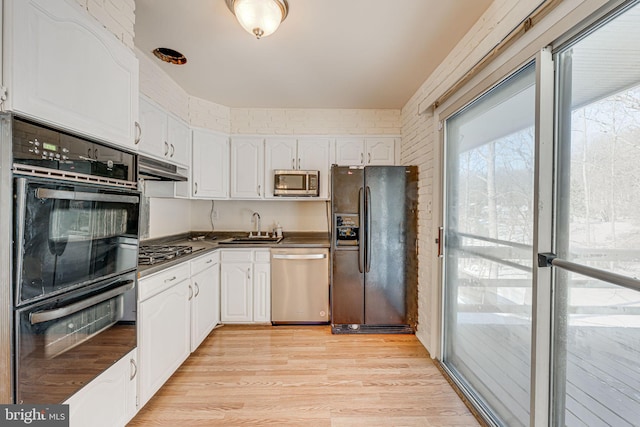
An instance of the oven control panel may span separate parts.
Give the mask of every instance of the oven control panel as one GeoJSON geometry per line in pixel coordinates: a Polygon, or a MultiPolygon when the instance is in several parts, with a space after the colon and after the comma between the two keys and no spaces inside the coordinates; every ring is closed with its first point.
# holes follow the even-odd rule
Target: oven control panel
{"type": "Polygon", "coordinates": [[[118,179],[135,183],[136,156],[130,153],[57,130],[14,117],[12,124],[13,128],[12,150],[14,164],[26,165],[49,169],[59,170],[118,179]]]}

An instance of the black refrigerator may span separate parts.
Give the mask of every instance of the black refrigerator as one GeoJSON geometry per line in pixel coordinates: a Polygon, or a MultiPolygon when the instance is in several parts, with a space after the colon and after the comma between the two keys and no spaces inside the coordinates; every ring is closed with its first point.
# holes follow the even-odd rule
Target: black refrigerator
{"type": "Polygon", "coordinates": [[[417,166],[384,166],[346,167],[333,165],[331,176],[332,189],[331,278],[331,321],[333,333],[414,333],[417,321],[417,166]]]}

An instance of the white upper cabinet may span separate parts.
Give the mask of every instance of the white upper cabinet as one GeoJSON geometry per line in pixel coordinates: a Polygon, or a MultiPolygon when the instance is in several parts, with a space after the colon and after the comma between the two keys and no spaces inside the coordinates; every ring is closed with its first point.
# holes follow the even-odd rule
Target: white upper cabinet
{"type": "Polygon", "coordinates": [[[167,127],[168,117],[165,111],[145,98],[140,97],[139,104],[139,119],[141,130],[139,146],[139,151],[157,157],[163,157],[164,144],[167,140],[167,127]]]}
{"type": "Polygon", "coordinates": [[[231,198],[244,199],[258,199],[263,198],[264,192],[264,142],[262,138],[248,137],[232,137],[231,142],[231,198]]]}
{"type": "Polygon", "coordinates": [[[395,151],[396,153],[396,138],[381,137],[379,138],[365,138],[365,165],[392,165],[396,164],[395,151]]]}
{"type": "Polygon", "coordinates": [[[273,171],[278,169],[307,170],[318,170],[320,174],[320,198],[328,199],[329,174],[331,158],[331,138],[307,137],[292,138],[268,138],[265,143],[265,197],[274,199],[274,176],[273,171]]]}
{"type": "Polygon", "coordinates": [[[229,192],[229,153],[228,138],[203,129],[193,129],[193,140],[192,183],[191,194],[192,198],[212,199],[223,199],[228,198],[229,192]]]}
{"type": "Polygon", "coordinates": [[[5,39],[3,57],[4,69],[3,86],[7,87],[7,108],[27,116],[84,135],[121,146],[136,151],[138,108],[138,61],[133,52],[102,26],[74,1],[56,0],[4,0],[4,31],[5,39]]]}
{"type": "Polygon", "coordinates": [[[188,125],[184,122],[170,115],[168,117],[168,141],[169,149],[167,157],[171,161],[178,164],[189,166],[189,162],[191,141],[191,131],[188,125]]]}
{"type": "Polygon", "coordinates": [[[329,199],[329,180],[331,144],[330,138],[310,138],[302,138],[298,139],[298,159],[299,169],[304,170],[319,170],[319,197],[322,199],[329,199]]]}
{"type": "Polygon", "coordinates": [[[343,166],[357,166],[380,165],[396,165],[397,138],[389,137],[368,137],[366,138],[338,138],[336,141],[336,164],[343,166]]]}
{"type": "Polygon", "coordinates": [[[168,161],[175,164],[188,167],[189,165],[191,138],[191,132],[189,126],[183,121],[171,115],[148,99],[144,97],[140,97],[140,125],[141,131],[139,147],[140,152],[144,153],[153,157],[168,161]]]}

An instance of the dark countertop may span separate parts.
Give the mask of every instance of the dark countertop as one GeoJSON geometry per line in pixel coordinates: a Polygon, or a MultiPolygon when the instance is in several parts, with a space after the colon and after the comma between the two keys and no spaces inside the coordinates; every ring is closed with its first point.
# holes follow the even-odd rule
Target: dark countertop
{"type": "Polygon", "coordinates": [[[330,248],[330,242],[328,233],[316,232],[292,232],[283,234],[284,238],[278,243],[271,242],[232,244],[220,244],[219,241],[238,236],[246,236],[248,232],[193,232],[183,234],[141,241],[140,245],[166,244],[191,246],[193,251],[189,254],[174,258],[170,260],[151,265],[138,265],[138,277],[141,278],[158,272],[218,249],[251,249],[292,247],[293,248],[315,247],[330,248]]]}

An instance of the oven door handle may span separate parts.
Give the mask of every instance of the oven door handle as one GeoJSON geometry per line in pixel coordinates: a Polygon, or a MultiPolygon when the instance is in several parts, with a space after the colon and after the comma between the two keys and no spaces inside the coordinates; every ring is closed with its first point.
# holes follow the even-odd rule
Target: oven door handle
{"type": "Polygon", "coordinates": [[[78,200],[83,201],[110,202],[128,203],[131,204],[139,204],[139,196],[132,196],[115,194],[93,193],[71,191],[42,188],[38,188],[36,191],[36,197],[40,199],[78,200]]]}
{"type": "Polygon", "coordinates": [[[58,319],[77,312],[117,296],[121,295],[134,288],[135,284],[134,280],[127,280],[126,284],[78,302],[56,309],[30,313],[29,319],[32,325],[58,319]]]}

